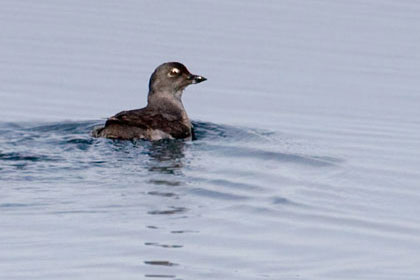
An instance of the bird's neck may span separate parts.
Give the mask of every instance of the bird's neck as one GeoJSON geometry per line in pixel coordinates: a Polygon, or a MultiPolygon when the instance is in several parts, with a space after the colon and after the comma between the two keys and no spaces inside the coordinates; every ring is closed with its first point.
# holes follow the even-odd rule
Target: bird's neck
{"type": "Polygon", "coordinates": [[[147,107],[159,110],[159,111],[179,117],[184,122],[190,124],[189,119],[184,107],[181,99],[182,91],[174,93],[172,92],[162,92],[156,93],[150,90],[148,97],[148,102],[147,107]]]}

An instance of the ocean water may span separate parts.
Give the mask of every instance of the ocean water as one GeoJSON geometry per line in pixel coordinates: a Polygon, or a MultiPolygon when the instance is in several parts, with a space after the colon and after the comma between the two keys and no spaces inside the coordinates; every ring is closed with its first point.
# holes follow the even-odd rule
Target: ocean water
{"type": "Polygon", "coordinates": [[[183,1],[47,1],[1,0],[0,9],[0,279],[253,279],[420,279],[420,16],[420,3],[416,1],[369,0],[365,1],[183,1]],[[197,140],[192,141],[116,141],[92,138],[90,130],[121,110],[144,107],[146,99],[148,79],[155,67],[165,61],[182,61],[192,73],[204,75],[209,80],[185,90],[183,101],[195,128],[197,140]]]}

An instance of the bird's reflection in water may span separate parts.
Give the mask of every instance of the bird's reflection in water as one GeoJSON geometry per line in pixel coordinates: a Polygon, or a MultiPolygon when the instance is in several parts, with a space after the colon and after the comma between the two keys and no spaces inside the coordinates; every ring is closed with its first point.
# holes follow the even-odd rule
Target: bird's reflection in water
{"type": "MultiPolygon", "coordinates": [[[[147,143],[144,152],[149,156],[146,167],[152,177],[149,181],[151,188],[147,193],[151,198],[157,200],[156,209],[149,209],[148,214],[154,217],[152,220],[157,224],[153,225],[147,225],[148,229],[161,231],[155,236],[170,234],[173,229],[167,227],[179,218],[186,218],[189,209],[182,205],[182,192],[180,195],[178,187],[184,186],[184,177],[183,170],[185,162],[185,153],[186,143],[181,140],[163,140],[147,143]]],[[[175,278],[173,268],[179,265],[169,260],[170,252],[163,253],[162,259],[152,259],[144,260],[144,264],[149,268],[146,269],[153,273],[143,275],[147,278],[175,278]]],[[[163,248],[169,250],[179,250],[184,247],[181,243],[170,244],[167,237],[163,241],[158,238],[152,238],[155,240],[147,240],[143,244],[149,248],[155,248],[158,250],[163,248]]]]}
{"type": "Polygon", "coordinates": [[[182,172],[182,169],[184,165],[184,153],[185,143],[184,141],[164,140],[163,141],[151,142],[147,148],[146,154],[150,157],[146,167],[153,177],[148,181],[153,188],[147,192],[148,195],[156,197],[157,196],[160,202],[160,207],[164,206],[164,202],[169,202],[164,209],[152,210],[147,213],[153,215],[172,215],[185,213],[188,209],[182,206],[174,205],[176,200],[178,205],[180,196],[176,191],[176,187],[182,186],[184,183],[184,176],[182,172]]]}
{"type": "Polygon", "coordinates": [[[159,141],[151,142],[146,152],[150,158],[148,169],[151,172],[165,174],[182,175],[183,161],[184,157],[185,142],[181,140],[163,140],[159,141]]]}

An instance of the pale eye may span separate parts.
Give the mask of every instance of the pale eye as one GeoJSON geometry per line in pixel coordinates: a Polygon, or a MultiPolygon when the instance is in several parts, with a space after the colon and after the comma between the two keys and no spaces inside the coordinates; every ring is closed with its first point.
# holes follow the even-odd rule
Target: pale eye
{"type": "Polygon", "coordinates": [[[180,74],[180,70],[177,68],[172,68],[169,73],[169,76],[173,77],[178,75],[180,74]]]}

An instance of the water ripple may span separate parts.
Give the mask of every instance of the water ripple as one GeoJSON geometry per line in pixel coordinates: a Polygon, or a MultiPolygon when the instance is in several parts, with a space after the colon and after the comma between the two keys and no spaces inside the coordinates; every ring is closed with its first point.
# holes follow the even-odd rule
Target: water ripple
{"type": "MultiPolygon", "coordinates": [[[[176,278],[182,265],[168,260],[166,255],[189,265],[197,258],[219,263],[222,270],[229,269],[228,260],[238,260],[235,266],[256,264],[274,271],[277,263],[271,263],[270,258],[282,258],[281,252],[288,252],[285,256],[293,255],[295,260],[304,262],[309,270],[318,264],[314,256],[297,257],[313,246],[331,252],[320,258],[324,261],[334,261],[328,235],[334,236],[334,246],[343,242],[338,232],[342,232],[350,241],[359,238],[367,240],[365,245],[373,243],[393,242],[417,248],[419,229],[415,222],[394,220],[383,208],[370,206],[368,199],[384,199],[386,192],[392,192],[394,200],[407,201],[407,194],[413,193],[413,188],[407,191],[385,190],[377,185],[354,185],[359,181],[357,177],[373,172],[378,173],[377,181],[381,184],[383,177],[391,180],[394,176],[380,176],[382,172],[346,159],[302,144],[294,145],[290,135],[250,128],[242,128],[195,121],[195,141],[167,140],[152,142],[139,140],[125,141],[92,138],[89,130],[102,121],[86,121],[43,124],[20,124],[0,123],[0,171],[1,189],[6,195],[0,203],[0,208],[11,215],[28,215],[40,217],[40,223],[48,224],[51,219],[61,226],[53,226],[68,236],[80,234],[105,234],[107,239],[128,240],[119,249],[132,256],[142,255],[146,266],[154,271],[144,274],[149,278],[176,278]],[[375,212],[376,219],[359,216],[370,211],[375,212]],[[265,252],[263,260],[253,255],[258,251],[265,252]],[[75,220],[84,219],[84,230],[75,220]],[[309,237],[309,243],[300,243],[309,237]],[[73,226],[69,231],[67,222],[73,226]]],[[[283,261],[292,269],[297,267],[285,257],[283,261]]],[[[69,239],[83,248],[80,239],[69,239]]],[[[413,181],[413,177],[407,177],[407,182],[413,181]]],[[[356,260],[347,256],[349,261],[356,260]]]]}

